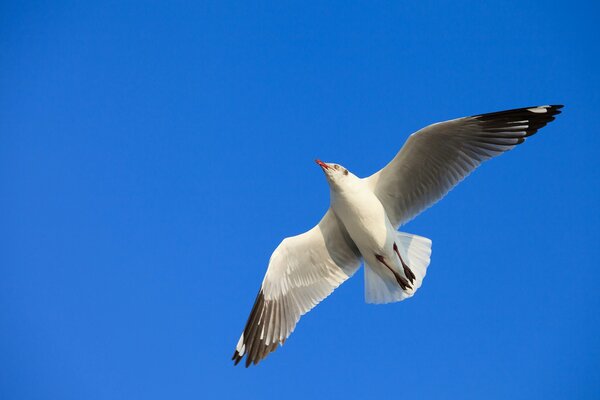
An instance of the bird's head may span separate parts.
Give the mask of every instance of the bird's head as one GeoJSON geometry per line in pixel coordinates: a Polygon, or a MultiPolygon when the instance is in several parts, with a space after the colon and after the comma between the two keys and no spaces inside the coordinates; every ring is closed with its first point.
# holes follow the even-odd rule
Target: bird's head
{"type": "Polygon", "coordinates": [[[329,184],[333,188],[339,188],[344,186],[356,177],[344,167],[342,165],[334,163],[325,163],[318,159],[314,161],[322,168],[329,184]]]}

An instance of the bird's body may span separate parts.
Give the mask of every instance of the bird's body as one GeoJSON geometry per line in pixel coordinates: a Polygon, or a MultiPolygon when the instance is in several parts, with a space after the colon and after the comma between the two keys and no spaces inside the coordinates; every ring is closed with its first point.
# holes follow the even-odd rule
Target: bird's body
{"type": "Polygon", "coordinates": [[[390,244],[389,232],[394,230],[389,221],[384,208],[379,199],[365,183],[352,175],[352,179],[347,179],[343,186],[330,191],[330,207],[346,229],[363,256],[373,253],[380,253],[390,244]]]}
{"type": "Polygon", "coordinates": [[[379,171],[366,178],[360,179],[340,165],[316,160],[325,173],[330,189],[330,208],[320,222],[312,229],[302,234],[284,239],[271,256],[267,272],[245,328],[238,342],[233,358],[236,364],[246,355],[246,366],[257,363],[284,342],[293,331],[300,317],[311,309],[357,271],[362,262],[365,267],[365,298],[368,303],[386,303],[400,301],[413,296],[422,283],[430,262],[431,240],[423,237],[396,231],[399,227],[436,202],[484,161],[512,149],[555,118],[562,106],[537,106],[461,118],[431,125],[411,135],[395,158],[379,171]]]}
{"type": "Polygon", "coordinates": [[[366,265],[384,275],[390,273],[405,283],[410,281],[409,272],[404,272],[400,257],[395,253],[394,244],[398,248],[395,240],[396,236],[396,230],[392,225],[380,200],[365,181],[358,178],[349,172],[344,179],[333,185],[330,194],[331,203],[330,207],[347,232],[359,251],[366,265]]]}

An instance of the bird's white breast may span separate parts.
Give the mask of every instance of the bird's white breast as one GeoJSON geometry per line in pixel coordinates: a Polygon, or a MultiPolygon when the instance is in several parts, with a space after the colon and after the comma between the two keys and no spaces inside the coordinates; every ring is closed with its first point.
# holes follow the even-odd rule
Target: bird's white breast
{"type": "Polygon", "coordinates": [[[388,238],[388,228],[391,227],[386,215],[384,207],[374,193],[367,186],[360,182],[355,185],[351,188],[338,192],[332,194],[332,209],[344,225],[349,234],[359,249],[363,252],[368,249],[373,251],[378,252],[384,249],[388,238]]]}

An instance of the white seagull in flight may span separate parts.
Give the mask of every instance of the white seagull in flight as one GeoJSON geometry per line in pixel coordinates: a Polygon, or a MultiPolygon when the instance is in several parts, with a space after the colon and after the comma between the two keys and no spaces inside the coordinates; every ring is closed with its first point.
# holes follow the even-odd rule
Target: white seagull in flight
{"type": "Polygon", "coordinates": [[[430,262],[431,240],[424,237],[396,231],[399,227],[439,200],[484,161],[510,150],[553,120],[563,105],[546,105],[491,113],[456,119],[431,125],[412,134],[395,158],[381,170],[366,178],[359,178],[339,164],[315,161],[323,170],[330,188],[330,208],[316,226],[302,234],[284,239],[273,253],[256,300],[232,358],[236,365],[246,356],[246,366],[257,363],[285,342],[294,329],[301,316],[310,310],[353,274],[364,262],[365,280],[365,298],[367,303],[387,303],[400,301],[413,296],[422,283],[430,262]]]}

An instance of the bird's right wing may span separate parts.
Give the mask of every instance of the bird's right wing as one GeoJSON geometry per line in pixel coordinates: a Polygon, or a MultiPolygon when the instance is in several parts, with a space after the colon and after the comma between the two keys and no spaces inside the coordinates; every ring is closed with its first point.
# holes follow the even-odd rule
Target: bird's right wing
{"type": "Polygon", "coordinates": [[[443,197],[450,190],[486,160],[512,149],[550,122],[560,111],[561,105],[553,105],[516,109],[461,118],[430,125],[412,134],[395,158],[381,170],[365,179],[384,206],[392,224],[396,227],[408,221],[443,197]]]}
{"type": "Polygon", "coordinates": [[[286,340],[293,331],[300,317],[315,306],[343,282],[355,273],[361,262],[360,253],[339,220],[330,209],[319,223],[310,230],[300,235],[284,239],[271,256],[268,268],[256,300],[232,358],[237,365],[246,354],[246,367],[252,363],[256,364],[286,340]]]}

